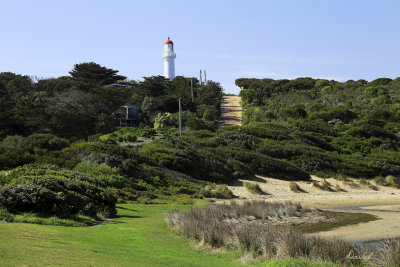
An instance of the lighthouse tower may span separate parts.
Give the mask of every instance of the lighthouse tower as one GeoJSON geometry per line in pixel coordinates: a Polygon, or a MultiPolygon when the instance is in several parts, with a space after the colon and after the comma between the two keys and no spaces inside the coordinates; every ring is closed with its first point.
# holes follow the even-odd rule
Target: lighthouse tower
{"type": "Polygon", "coordinates": [[[176,55],[174,51],[174,47],[173,43],[170,39],[170,37],[168,37],[168,39],[164,44],[164,51],[162,57],[164,61],[164,77],[171,80],[175,78],[175,68],[174,61],[176,57],[176,55]]]}

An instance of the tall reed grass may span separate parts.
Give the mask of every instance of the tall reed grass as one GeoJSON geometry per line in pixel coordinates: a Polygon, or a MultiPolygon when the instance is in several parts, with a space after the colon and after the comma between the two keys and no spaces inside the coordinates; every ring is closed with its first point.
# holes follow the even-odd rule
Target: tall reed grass
{"type": "Polygon", "coordinates": [[[316,236],[307,235],[288,227],[282,226],[276,226],[265,222],[270,217],[280,218],[286,216],[301,216],[310,211],[295,203],[269,203],[262,201],[248,201],[241,204],[233,201],[228,204],[212,205],[202,208],[193,208],[183,211],[176,210],[166,213],[167,226],[178,231],[188,238],[217,247],[223,247],[240,250],[244,253],[251,253],[264,259],[305,258],[314,261],[319,261],[335,263],[344,266],[349,266],[366,264],[377,266],[400,266],[400,241],[392,241],[376,249],[366,249],[340,239],[327,239],[316,236]]]}

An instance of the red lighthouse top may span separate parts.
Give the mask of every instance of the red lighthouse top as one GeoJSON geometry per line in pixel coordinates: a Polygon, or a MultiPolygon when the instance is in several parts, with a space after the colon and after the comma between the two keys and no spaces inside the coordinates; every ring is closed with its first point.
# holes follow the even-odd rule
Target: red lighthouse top
{"type": "Polygon", "coordinates": [[[167,44],[173,44],[173,43],[170,39],[170,37],[168,37],[168,40],[164,43],[167,44]]]}

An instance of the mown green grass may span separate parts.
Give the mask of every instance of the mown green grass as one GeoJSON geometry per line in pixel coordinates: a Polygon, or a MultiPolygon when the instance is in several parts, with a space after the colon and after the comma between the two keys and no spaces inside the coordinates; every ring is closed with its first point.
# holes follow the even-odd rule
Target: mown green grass
{"type": "MultiPolygon", "coordinates": [[[[164,212],[177,208],[181,209],[189,207],[189,205],[179,204],[155,204],[151,205],[139,204],[119,204],[118,209],[119,217],[99,225],[88,227],[72,227],[43,225],[20,223],[0,223],[0,266],[244,266],[236,261],[240,256],[240,251],[230,251],[211,254],[195,248],[188,240],[181,237],[172,230],[167,229],[164,219],[164,212]]],[[[301,260],[287,259],[289,260],[266,262],[256,262],[249,265],[253,266],[332,266],[312,263],[301,260]]],[[[206,201],[202,200],[194,202],[195,206],[205,205],[206,201]]]]}

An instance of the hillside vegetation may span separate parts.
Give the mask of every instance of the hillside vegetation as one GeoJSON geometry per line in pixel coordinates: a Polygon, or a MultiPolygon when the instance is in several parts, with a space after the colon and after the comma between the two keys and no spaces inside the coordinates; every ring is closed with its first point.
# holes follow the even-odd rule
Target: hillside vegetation
{"type": "Polygon", "coordinates": [[[236,85],[242,88],[240,93],[244,110],[243,127],[234,130],[260,138],[260,143],[255,149],[260,153],[289,162],[310,173],[322,175],[339,175],[370,178],[379,175],[400,174],[400,164],[399,140],[400,132],[400,78],[394,79],[382,78],[369,82],[364,80],[341,82],[330,80],[303,78],[292,80],[250,79],[242,78],[236,80],[236,85]]]}
{"type": "MultiPolygon", "coordinates": [[[[241,93],[244,109],[243,126],[229,126],[218,128],[223,90],[218,83],[210,81],[201,86],[195,78],[176,77],[172,82],[161,76],[144,77],[142,81],[128,81],[116,71],[91,62],[76,64],[68,76],[34,81],[31,77],[5,72],[0,75],[0,221],[22,222],[69,226],[84,226],[104,223],[89,230],[68,230],[55,232],[63,238],[75,241],[81,232],[88,241],[83,246],[101,252],[101,259],[124,266],[133,257],[121,250],[124,259],[119,262],[108,251],[108,241],[121,246],[119,228],[124,231],[124,248],[151,250],[156,242],[148,237],[158,230],[170,235],[162,221],[162,213],[174,207],[157,210],[157,206],[120,205],[117,215],[117,203],[194,203],[193,199],[211,198],[232,198],[232,193],[226,185],[244,178],[250,178],[257,174],[289,181],[310,181],[310,174],[348,176],[370,178],[381,175],[389,175],[390,179],[376,178],[377,181],[395,186],[400,169],[399,134],[400,125],[399,80],[379,79],[369,83],[362,81],[342,83],[304,78],[288,81],[240,79],[235,82],[244,88],[241,93]],[[140,107],[141,111],[137,127],[119,127],[118,107],[127,102],[140,107]],[[131,229],[130,224],[137,225],[136,216],[147,216],[154,208],[158,212],[154,220],[146,221],[158,225],[145,232],[150,243],[137,244],[134,239],[142,236],[139,228],[131,229]],[[183,136],[178,135],[178,98],[183,102],[183,136]],[[141,207],[139,215],[133,212],[132,208],[141,207]],[[95,239],[93,232],[103,235],[95,239]],[[106,218],[117,218],[110,222],[106,218]]],[[[165,239],[158,256],[137,253],[137,262],[152,266],[153,262],[171,263],[170,240],[165,239]]],[[[219,262],[216,257],[199,257],[198,264],[219,262]]],[[[28,242],[18,246],[18,238],[13,238],[13,247],[19,250],[32,245],[28,242]]],[[[230,251],[226,256],[234,266],[232,259],[241,253],[230,251]]],[[[39,255],[47,255],[50,264],[58,261],[42,250],[39,255]]],[[[94,264],[99,261],[92,253],[87,263],[94,264]]],[[[178,240],[177,251],[185,243],[185,249],[188,241],[178,240]]],[[[12,252],[8,250],[7,263],[12,262],[12,252]]],[[[57,228],[36,228],[29,229],[52,231],[57,228]]],[[[190,261],[182,255],[180,263],[185,264],[190,261]]],[[[81,255],[77,244],[72,250],[81,255]]],[[[288,260],[288,265],[301,262],[288,260]]],[[[65,253],[62,258],[74,258],[65,253]]],[[[198,255],[189,249],[188,253],[198,255]]]]}

